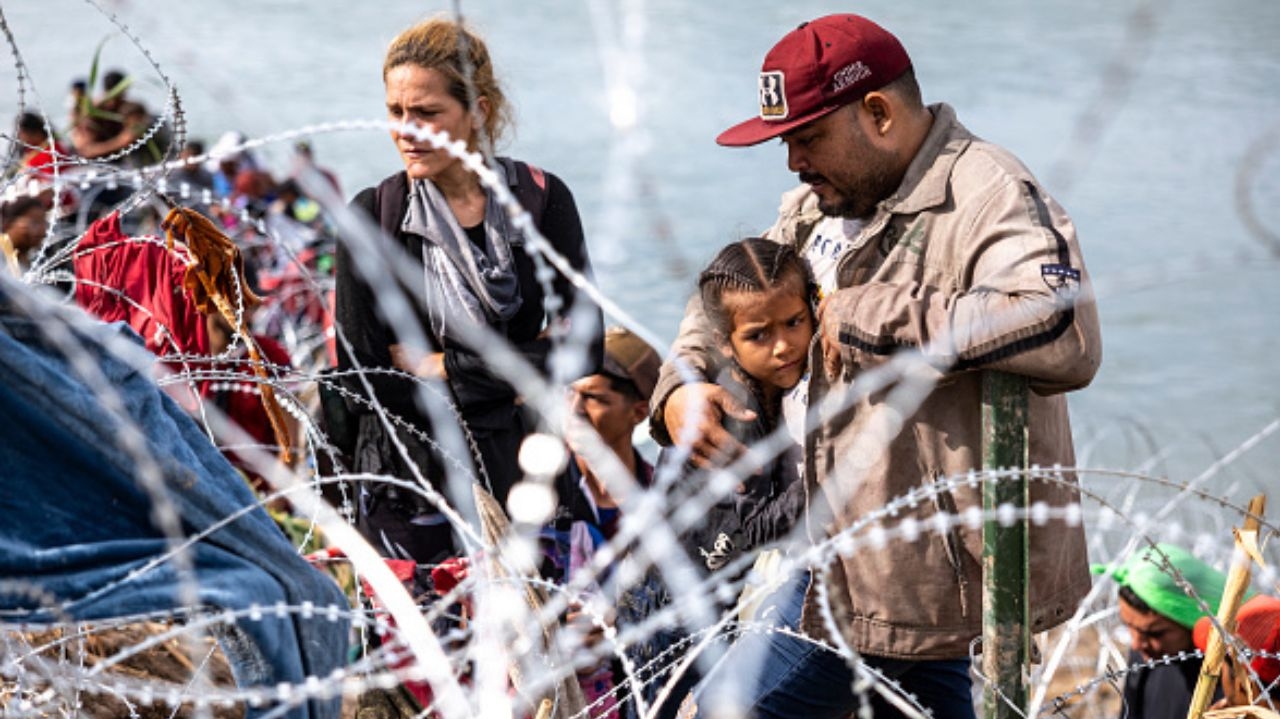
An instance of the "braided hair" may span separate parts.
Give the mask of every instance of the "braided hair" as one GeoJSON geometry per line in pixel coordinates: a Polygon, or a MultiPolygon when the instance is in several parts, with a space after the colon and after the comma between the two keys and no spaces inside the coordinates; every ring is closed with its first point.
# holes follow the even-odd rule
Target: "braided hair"
{"type": "Polygon", "coordinates": [[[748,238],[725,246],[702,272],[699,279],[699,289],[704,309],[719,340],[727,341],[733,330],[733,308],[725,306],[725,294],[735,292],[764,293],[790,286],[812,306],[813,285],[808,267],[790,245],[762,238],[748,238]]]}

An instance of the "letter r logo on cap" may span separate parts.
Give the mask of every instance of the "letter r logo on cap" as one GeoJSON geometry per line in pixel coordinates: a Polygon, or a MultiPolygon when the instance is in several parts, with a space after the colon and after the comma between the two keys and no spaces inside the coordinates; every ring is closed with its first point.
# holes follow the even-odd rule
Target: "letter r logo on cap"
{"type": "Polygon", "coordinates": [[[760,73],[759,80],[760,118],[766,120],[781,120],[787,117],[788,111],[785,94],[784,75],[781,71],[770,71],[760,73]]]}

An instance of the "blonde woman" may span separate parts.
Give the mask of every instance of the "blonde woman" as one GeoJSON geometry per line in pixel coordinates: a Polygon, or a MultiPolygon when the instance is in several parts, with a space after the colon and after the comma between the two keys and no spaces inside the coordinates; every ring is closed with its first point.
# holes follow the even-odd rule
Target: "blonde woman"
{"type": "MultiPolygon", "coordinates": [[[[374,220],[399,248],[385,259],[394,267],[412,261],[412,281],[402,286],[414,305],[427,346],[413,346],[397,337],[378,309],[377,296],[393,279],[362,277],[353,253],[375,251],[371,246],[340,243],[337,259],[336,320],[352,351],[340,349],[339,370],[364,369],[380,405],[412,426],[395,430],[411,461],[437,486],[443,487],[445,458],[423,438],[434,434],[425,411],[415,401],[418,380],[429,377],[445,381],[472,446],[476,477],[503,506],[511,485],[521,477],[515,455],[529,428],[514,388],[492,373],[485,360],[463,341],[468,323],[483,324],[500,334],[535,365],[544,366],[550,345],[546,328],[564,324],[579,299],[567,278],[557,273],[550,284],[559,300],[549,304],[522,236],[495,198],[459,160],[410,133],[394,130],[391,134],[404,169],[356,195],[352,206],[374,220]]],[[[382,67],[388,118],[394,123],[434,129],[488,157],[510,123],[510,108],[498,83],[484,40],[449,19],[433,18],[406,29],[391,44],[382,67]]],[[[436,508],[414,493],[371,482],[359,491],[358,521],[363,532],[388,555],[430,564],[454,553],[450,527],[436,508]]],[[[580,272],[590,272],[581,223],[572,194],[560,178],[519,161],[499,157],[493,165],[551,243],[580,272]]],[[[364,402],[347,402],[358,417],[353,463],[356,471],[412,479],[412,473],[385,426],[364,402]]],[[[585,372],[595,371],[601,351],[599,309],[594,309],[592,360],[585,372]]],[[[344,387],[362,397],[368,394],[358,376],[344,373],[344,387]]]]}

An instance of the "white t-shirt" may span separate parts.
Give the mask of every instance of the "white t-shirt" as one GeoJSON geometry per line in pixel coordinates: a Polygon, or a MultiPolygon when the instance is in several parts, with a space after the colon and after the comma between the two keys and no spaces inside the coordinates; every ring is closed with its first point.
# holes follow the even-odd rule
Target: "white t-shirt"
{"type": "Polygon", "coordinates": [[[808,264],[819,289],[819,301],[837,289],[837,266],[865,225],[864,220],[833,217],[826,217],[817,224],[802,251],[802,257],[808,264]]]}
{"type": "MultiPolygon", "coordinates": [[[[819,301],[837,289],[837,266],[865,225],[864,220],[835,217],[825,217],[816,226],[802,250],[802,259],[806,261],[818,286],[819,301]]],[[[797,385],[783,395],[781,406],[782,416],[790,435],[802,447],[805,441],[804,419],[808,409],[808,388],[810,375],[807,370],[797,385]]]]}

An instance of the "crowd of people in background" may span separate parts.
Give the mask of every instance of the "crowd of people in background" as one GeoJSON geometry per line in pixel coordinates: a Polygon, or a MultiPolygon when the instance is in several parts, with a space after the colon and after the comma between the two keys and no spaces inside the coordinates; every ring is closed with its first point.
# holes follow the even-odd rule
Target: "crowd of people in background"
{"type": "MultiPolygon", "coordinates": [[[[175,144],[171,124],[132,92],[133,80],[126,72],[112,69],[104,73],[94,88],[84,79],[73,80],[67,100],[67,115],[62,119],[26,108],[15,117],[8,163],[4,170],[6,191],[0,199],[7,207],[22,196],[40,197],[50,215],[45,229],[49,242],[83,231],[89,223],[120,205],[138,189],[134,184],[142,178],[175,203],[199,206],[234,232],[244,223],[272,217],[295,226],[282,228],[299,249],[324,227],[318,204],[301,188],[300,175],[313,170],[342,198],[341,185],[335,172],[316,163],[312,144],[304,139],[293,144],[286,168],[274,171],[256,152],[242,148],[245,136],[237,131],[225,131],[212,146],[200,137],[187,136],[180,146],[175,144]]],[[[157,210],[145,207],[122,218],[130,231],[157,231],[157,210]]],[[[28,249],[5,253],[25,271],[29,264],[28,249]]]]}
{"type": "MultiPolygon", "coordinates": [[[[109,70],[95,86],[80,78],[71,83],[65,119],[25,109],[15,119],[3,193],[0,197],[0,272],[60,290],[63,297],[87,304],[85,288],[140,280],[151,270],[173,260],[162,253],[137,252],[125,244],[103,241],[162,234],[162,219],[170,206],[188,206],[206,215],[240,247],[246,289],[265,300],[260,307],[245,306],[246,329],[275,375],[333,367],[335,358],[331,340],[332,275],[335,234],[318,201],[303,190],[303,174],[313,172],[341,198],[342,189],[336,173],[316,163],[310,141],[295,142],[286,167],[275,171],[256,153],[244,148],[244,135],[228,130],[212,145],[192,136],[176,147],[171,129],[132,88],[132,78],[120,70],[109,70]],[[135,207],[128,204],[138,193],[139,180],[156,190],[152,199],[135,207]],[[104,231],[103,222],[112,214],[119,224],[119,238],[104,231]]],[[[186,369],[204,373],[196,392],[200,399],[222,409],[261,446],[272,449],[276,444],[245,356],[246,342],[217,314],[195,323],[173,322],[192,336],[175,339],[170,347],[196,347],[215,360],[190,363],[186,369]]],[[[151,298],[137,298],[141,314],[167,318],[176,310],[152,306],[151,298]]],[[[259,479],[231,448],[227,457],[262,489],[259,479]]],[[[300,440],[300,422],[290,424],[294,442],[300,440]]]]}
{"type": "MultiPolygon", "coordinates": [[[[511,115],[483,41],[448,20],[433,19],[405,30],[384,57],[383,78],[391,121],[434,126],[486,156],[566,265],[544,275],[524,248],[524,233],[467,167],[409,131],[391,132],[404,168],[356,194],[351,204],[401,252],[378,261],[369,245],[339,233],[315,192],[344,198],[341,181],[300,141],[285,172],[274,172],[231,132],[212,145],[189,137],[180,148],[121,71],[73,84],[65,120],[25,111],[15,119],[9,193],[0,204],[2,271],[57,285],[56,249],[69,241],[102,252],[140,234],[162,232],[165,206],[135,207],[127,220],[112,214],[135,190],[124,179],[143,170],[159,196],[199,210],[239,246],[247,293],[265,298],[260,308],[243,303],[243,324],[187,307],[147,306],[145,323],[164,315],[169,336],[143,332],[149,346],[196,378],[192,410],[215,405],[268,452],[306,444],[299,419],[313,420],[333,441],[312,458],[320,469],[427,482],[443,495],[458,464],[504,510],[530,478],[515,458],[536,424],[519,389],[496,373],[474,338],[481,329],[507,342],[536,370],[550,376],[557,344],[578,341],[584,366],[567,379],[566,462],[546,482],[556,491],[556,509],[536,528],[542,579],[578,591],[562,618],[598,648],[602,614],[587,607],[603,597],[607,621],[637,627],[658,612],[675,612],[674,631],[628,645],[624,654],[641,667],[716,629],[679,606],[671,578],[641,568],[635,587],[608,585],[614,567],[592,567],[594,552],[619,535],[629,491],[662,485],[671,506],[698,501],[714,467],[775,434],[788,440],[676,536],[692,582],[763,575],[803,530],[837,533],[899,496],[971,471],[980,441],[980,369],[1019,373],[1031,382],[1032,461],[1044,466],[1074,466],[1065,392],[1088,385],[1101,362],[1098,323],[1073,226],[1066,214],[1011,154],[968,133],[947,104],[924,105],[907,53],[890,33],[860,16],[833,15],[794,30],[767,56],[761,74],[759,115],[721,134],[721,145],[749,145],[780,137],[804,186],[787,195],[776,224],[760,237],[729,244],[704,271],[672,355],[666,361],[635,333],[605,323],[573,275],[592,276],[587,241],[570,188],[550,171],[492,152],[511,115]],[[863,440],[882,431],[878,397],[859,396],[853,382],[903,348],[923,352],[929,371],[947,375],[915,411],[913,427],[868,450],[863,440]],[[301,375],[322,385],[312,401],[294,403],[285,441],[259,398],[264,381],[289,389],[301,375]],[[654,463],[633,445],[633,432],[650,417],[673,481],[656,482],[654,463]],[[418,301],[406,330],[381,303],[392,285],[418,301]],[[460,460],[441,449],[441,416],[456,424],[467,448],[460,460]],[[446,387],[453,414],[432,413],[419,390],[430,382],[446,387]],[[834,416],[814,421],[806,411],[827,397],[860,397],[834,416]]],[[[866,663],[896,681],[936,716],[973,718],[969,651],[981,624],[980,561],[974,539],[950,524],[939,536],[868,549],[777,579],[767,611],[773,631],[732,641],[721,665],[691,667],[657,715],[674,717],[686,695],[705,700],[730,686],[762,715],[845,717],[859,708],[853,672],[842,657],[799,638],[828,631],[802,610],[815,596],[819,572],[829,573],[833,626],[866,663]]],[[[351,521],[388,560],[409,563],[405,583],[419,596],[440,599],[467,573],[464,547],[446,512],[426,495],[390,482],[343,485],[351,521]]],[[[1203,645],[1202,618],[1222,594],[1222,575],[1172,546],[1163,550],[1204,602],[1193,600],[1155,563],[1105,569],[1119,582],[1120,617],[1134,635],[1133,663],[1203,645]]],[[[1051,523],[1033,528],[1030,597],[1035,632],[1066,622],[1091,587],[1082,527],[1051,523]]],[[[1132,716],[1171,716],[1183,707],[1199,662],[1133,673],[1123,691],[1132,716]]],[[[576,685],[593,718],[634,712],[617,689],[626,676],[605,650],[577,670],[576,685]]],[[[74,281],[86,288],[144,274],[155,262],[174,278],[181,274],[170,256],[146,248],[123,262],[75,262],[74,281]]],[[[362,696],[369,717],[387,716],[409,693],[420,709],[432,700],[425,684],[362,696]]],[[[226,456],[278,514],[291,511],[237,446],[224,446],[226,456]]],[[[1256,695],[1277,665],[1267,658],[1229,675],[1228,697],[1256,695]]],[[[938,488],[919,521],[974,505],[973,487],[938,488]]],[[[1275,601],[1259,598],[1243,621],[1275,648],[1275,601]]],[[[1033,488],[1034,498],[1057,508],[1080,500],[1070,476],[1033,488]]],[[[714,620],[736,603],[736,595],[715,597],[714,620]]],[[[898,715],[875,696],[876,716],[898,715]]]]}

